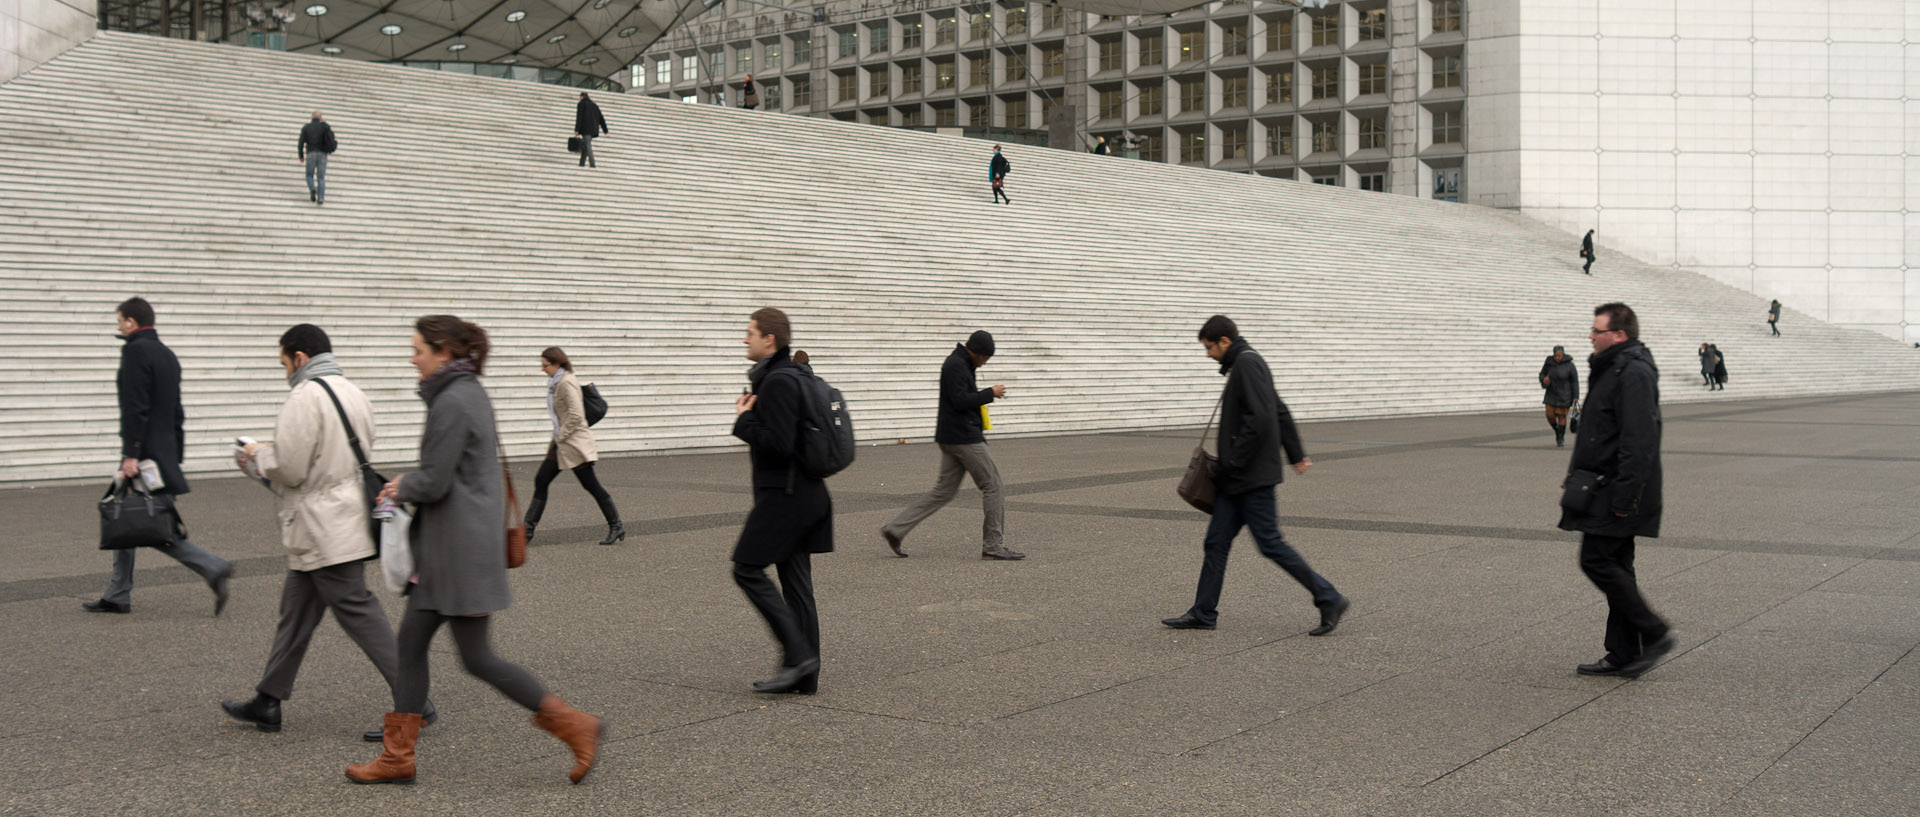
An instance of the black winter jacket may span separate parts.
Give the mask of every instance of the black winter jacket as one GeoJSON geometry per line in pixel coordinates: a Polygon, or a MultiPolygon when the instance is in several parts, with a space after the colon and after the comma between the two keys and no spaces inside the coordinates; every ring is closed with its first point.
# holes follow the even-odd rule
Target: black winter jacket
{"type": "Polygon", "coordinates": [[[116,380],[120,413],[119,432],[122,458],[151,459],[156,463],[165,484],[162,493],[184,494],[189,492],[189,485],[181,466],[184,450],[184,410],[181,394],[182,369],[175,354],[160,341],[154,329],[140,329],[125,339],[116,380]]]}
{"type": "Polygon", "coordinates": [[[1219,494],[1233,496],[1280,484],[1284,479],[1285,466],[1308,458],[1289,411],[1277,394],[1267,362],[1243,340],[1237,339],[1221,360],[1220,372],[1228,378],[1222,397],[1217,445],[1219,464],[1215,482],[1219,494]]]}
{"type": "Polygon", "coordinates": [[[1637,340],[1621,343],[1591,357],[1588,389],[1569,469],[1596,472],[1607,480],[1594,516],[1578,516],[1563,507],[1560,529],[1619,537],[1634,536],[1657,537],[1662,510],[1662,470],[1660,460],[1662,428],[1657,382],[1658,372],[1649,350],[1637,340]]]}
{"type": "Polygon", "coordinates": [[[1543,400],[1544,405],[1558,407],[1570,407],[1578,403],[1579,391],[1579,381],[1576,365],[1570,356],[1557,363],[1550,354],[1543,364],[1539,377],[1548,379],[1543,400]]]}
{"type": "Polygon", "coordinates": [[[943,363],[940,375],[938,411],[936,421],[935,442],[943,444],[971,444],[986,442],[979,408],[995,401],[992,389],[978,388],[970,352],[960,343],[943,363]]]}
{"type": "Polygon", "coordinates": [[[801,420],[804,415],[804,393],[797,378],[789,376],[772,376],[777,368],[799,368],[791,361],[789,348],[782,348],[773,355],[760,361],[748,373],[752,391],[758,398],[753,409],[737,415],[732,435],[749,444],[752,467],[752,483],[755,488],[788,488],[822,481],[809,478],[796,465],[795,458],[801,420]]]}
{"type": "Polygon", "coordinates": [[[590,138],[609,132],[606,122],[599,108],[591,99],[580,99],[576,107],[576,119],[574,127],[574,133],[590,138]]]}
{"type": "Polygon", "coordinates": [[[996,153],[990,162],[990,180],[1004,178],[1010,171],[1010,163],[1003,155],[996,153]]]}
{"type": "Polygon", "coordinates": [[[303,159],[308,151],[315,151],[329,154],[337,150],[337,142],[329,124],[324,121],[310,121],[302,129],[299,141],[298,154],[303,159]]]}

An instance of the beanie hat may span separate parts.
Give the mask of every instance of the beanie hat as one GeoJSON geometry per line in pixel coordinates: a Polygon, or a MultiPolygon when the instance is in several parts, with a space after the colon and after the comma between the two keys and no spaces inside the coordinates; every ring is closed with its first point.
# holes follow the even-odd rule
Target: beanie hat
{"type": "Polygon", "coordinates": [[[992,335],[984,330],[977,330],[971,334],[964,346],[970,351],[985,357],[991,357],[995,352],[995,344],[992,335]]]}

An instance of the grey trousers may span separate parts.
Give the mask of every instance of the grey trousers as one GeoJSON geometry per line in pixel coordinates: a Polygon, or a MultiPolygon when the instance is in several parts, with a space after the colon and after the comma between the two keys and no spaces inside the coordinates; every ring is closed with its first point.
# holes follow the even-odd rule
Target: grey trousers
{"type": "MultiPolygon", "coordinates": [[[[176,544],[151,549],[167,555],[184,565],[211,584],[215,578],[230,567],[229,562],[200,548],[182,537],[176,544]]],[[[136,549],[115,550],[112,576],[101,600],[123,605],[130,604],[136,549]]]]}
{"type": "Polygon", "coordinates": [[[279,700],[288,700],[314,631],[330,609],[336,621],[375,666],[392,690],[397,680],[397,651],[395,634],[377,598],[368,590],[364,579],[365,565],[362,561],[328,566],[310,571],[288,571],[283,584],[280,618],[265,671],[256,691],[279,700]]]}
{"type": "Polygon", "coordinates": [[[596,166],[591,144],[595,137],[591,135],[580,134],[581,147],[579,164],[583,166],[596,166]]]}
{"type": "Polygon", "coordinates": [[[313,150],[307,152],[305,162],[307,185],[317,200],[324,201],[325,195],[325,176],[329,154],[322,151],[313,150]]]}
{"type": "Polygon", "coordinates": [[[969,474],[982,493],[983,512],[982,547],[985,552],[1003,548],[1004,530],[1004,500],[1001,477],[985,443],[956,445],[940,443],[941,458],[936,483],[932,490],[904,510],[883,529],[888,533],[902,540],[919,524],[943,507],[955,497],[963,474],[969,474]]]}

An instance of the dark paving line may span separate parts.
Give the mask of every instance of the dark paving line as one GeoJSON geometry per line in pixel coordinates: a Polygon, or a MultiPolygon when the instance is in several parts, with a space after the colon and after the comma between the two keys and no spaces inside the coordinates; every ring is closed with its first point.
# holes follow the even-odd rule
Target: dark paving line
{"type": "MultiPolygon", "coordinates": [[[[1660,453],[1663,457],[1676,455],[1722,457],[1744,457],[1753,458],[1889,462],[1920,463],[1920,457],[1860,455],[1837,455],[1795,454],[1771,452],[1721,451],[1662,449],[1660,453]]],[[[1460,446],[1467,448],[1508,451],[1531,450],[1509,446],[1491,445],[1480,445],[1460,446]]]]}

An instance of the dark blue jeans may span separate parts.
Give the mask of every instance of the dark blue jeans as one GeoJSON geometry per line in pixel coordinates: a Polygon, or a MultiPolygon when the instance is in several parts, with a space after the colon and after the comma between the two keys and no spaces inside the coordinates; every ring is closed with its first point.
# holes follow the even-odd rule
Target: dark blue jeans
{"type": "Polygon", "coordinates": [[[1311,569],[1303,557],[1285,541],[1278,526],[1274,488],[1270,486],[1234,496],[1219,496],[1216,500],[1204,544],[1204,560],[1194,604],[1188,614],[1207,624],[1215,623],[1229,552],[1242,527],[1249,529],[1259,551],[1283,569],[1311,593],[1316,607],[1323,609],[1339,601],[1343,597],[1328,581],[1311,569]]]}

